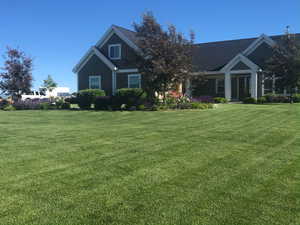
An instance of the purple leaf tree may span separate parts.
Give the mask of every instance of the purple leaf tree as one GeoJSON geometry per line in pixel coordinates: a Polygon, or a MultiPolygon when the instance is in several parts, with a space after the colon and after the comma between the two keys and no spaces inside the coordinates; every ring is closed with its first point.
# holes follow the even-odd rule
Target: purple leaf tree
{"type": "Polygon", "coordinates": [[[6,55],[5,53],[4,58],[5,59],[3,68],[1,68],[2,72],[0,72],[0,89],[2,92],[2,94],[9,95],[13,97],[13,99],[18,99],[23,94],[29,92],[32,86],[32,58],[26,56],[24,52],[18,49],[7,47],[6,55]]]}

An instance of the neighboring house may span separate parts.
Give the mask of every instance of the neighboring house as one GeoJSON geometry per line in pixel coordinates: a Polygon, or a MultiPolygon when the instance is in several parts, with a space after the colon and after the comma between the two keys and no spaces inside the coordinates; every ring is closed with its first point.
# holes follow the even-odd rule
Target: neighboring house
{"type": "MultiPolygon", "coordinates": [[[[281,45],[283,35],[269,36],[263,35],[257,38],[235,40],[195,44],[193,55],[193,63],[195,67],[195,72],[203,72],[207,78],[207,82],[203,85],[197,87],[200,95],[223,96],[230,100],[237,100],[249,96],[257,98],[268,92],[272,92],[275,84],[275,80],[271,80],[265,81],[261,72],[267,59],[272,55],[272,47],[276,44],[281,45]]],[[[77,74],[78,84],[78,90],[90,88],[93,89],[103,89],[107,95],[112,95],[120,88],[136,88],[143,87],[143,80],[136,67],[135,59],[135,55],[138,51],[136,33],[129,30],[118,26],[113,25],[107,31],[94,47],[93,45],[74,68],[73,72],[77,74]]],[[[191,82],[187,82],[187,93],[191,94],[191,82]]],[[[296,39],[300,41],[300,34],[295,34],[296,39]]]]}

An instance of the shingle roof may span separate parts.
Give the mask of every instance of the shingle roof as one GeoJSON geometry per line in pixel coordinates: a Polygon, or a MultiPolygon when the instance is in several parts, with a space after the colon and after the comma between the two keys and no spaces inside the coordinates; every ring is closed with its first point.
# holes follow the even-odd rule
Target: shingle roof
{"type": "Polygon", "coordinates": [[[193,53],[193,61],[196,70],[211,71],[219,70],[238,54],[244,51],[256,38],[247,38],[249,39],[244,39],[224,41],[196,44],[193,53]]]}
{"type": "MultiPolygon", "coordinates": [[[[219,70],[238,54],[243,52],[252,43],[258,38],[252,38],[232,40],[224,41],[212,42],[196,44],[193,54],[193,61],[196,70],[209,71],[215,71],[219,70]]],[[[279,45],[283,44],[282,43],[282,39],[283,35],[278,35],[274,36],[268,36],[273,40],[279,45]]],[[[300,33],[296,34],[296,40],[300,41],[300,33]]]]}
{"type": "MultiPolygon", "coordinates": [[[[255,41],[259,37],[254,37],[256,38],[251,38],[232,40],[221,41],[204,43],[195,44],[195,47],[193,53],[193,62],[195,66],[195,71],[215,71],[219,70],[238,54],[243,52],[249,45],[255,41]]],[[[136,34],[135,32],[119,26],[114,25],[114,27],[124,34],[129,40],[136,44],[137,40],[136,34]]],[[[277,35],[275,36],[268,36],[272,39],[279,45],[282,43],[282,39],[283,35],[277,35]]],[[[300,43],[300,33],[296,34],[296,38],[300,43]]]]}
{"type": "Polygon", "coordinates": [[[121,32],[131,41],[136,44],[137,42],[136,32],[130,30],[119,26],[113,25],[113,26],[121,32]]]}

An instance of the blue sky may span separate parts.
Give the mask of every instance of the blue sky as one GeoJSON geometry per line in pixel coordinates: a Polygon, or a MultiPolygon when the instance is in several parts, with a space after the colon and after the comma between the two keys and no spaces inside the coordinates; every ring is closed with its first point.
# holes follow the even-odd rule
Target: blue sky
{"type": "MultiPolygon", "coordinates": [[[[90,46],[95,44],[110,25],[115,24],[131,29],[134,21],[139,22],[142,13],[148,10],[152,11],[160,23],[166,25],[171,23],[177,26],[180,31],[188,33],[191,28],[196,32],[196,42],[204,42],[251,37],[257,36],[263,33],[268,35],[283,34],[286,25],[291,25],[291,32],[300,33],[300,0],[253,0],[249,1],[243,0],[188,0],[184,1],[170,0],[130,0],[126,1],[122,0],[109,1],[91,0],[78,1],[74,0],[0,0],[0,55],[4,54],[6,46],[19,47],[34,59],[34,88],[39,87],[42,81],[50,73],[60,86],[69,86],[74,92],[77,86],[75,76],[72,72],[73,67],[90,46]]],[[[1,56],[0,61],[0,68],[4,64],[1,56]]]]}

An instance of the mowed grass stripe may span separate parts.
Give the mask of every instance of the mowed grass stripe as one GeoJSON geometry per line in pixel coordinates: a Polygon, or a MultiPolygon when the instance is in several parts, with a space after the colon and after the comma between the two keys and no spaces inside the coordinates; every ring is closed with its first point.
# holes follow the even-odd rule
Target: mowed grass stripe
{"type": "MultiPolygon", "coordinates": [[[[295,114],[299,114],[299,106],[277,105],[259,106],[227,105],[215,110],[167,112],[130,112],[111,114],[104,112],[78,112],[77,124],[73,121],[68,124],[68,117],[76,118],[76,112],[39,112],[39,123],[29,125],[30,116],[26,115],[27,125],[34,130],[34,134],[24,148],[14,149],[11,143],[5,143],[13,153],[7,155],[7,149],[3,151],[5,157],[9,162],[2,160],[0,187],[1,200],[0,205],[0,222],[6,224],[74,224],[296,224],[299,218],[299,209],[296,205],[297,201],[299,183],[296,179],[299,174],[299,152],[298,148],[299,136],[295,127],[300,123],[295,114]],[[64,121],[55,132],[50,130],[60,121],[64,121]],[[43,142],[47,142],[47,134],[51,142],[43,148],[43,142]],[[28,158],[21,164],[22,153],[28,158]],[[44,120],[48,121],[49,126],[45,126],[44,120]],[[65,144],[59,146],[60,141],[65,144]],[[67,131],[66,137],[62,134],[67,131]]],[[[17,135],[22,136],[22,129],[16,129],[17,135]]],[[[37,119],[32,115],[32,121],[37,119]]],[[[11,133],[6,137],[10,139],[11,133]]]]}

